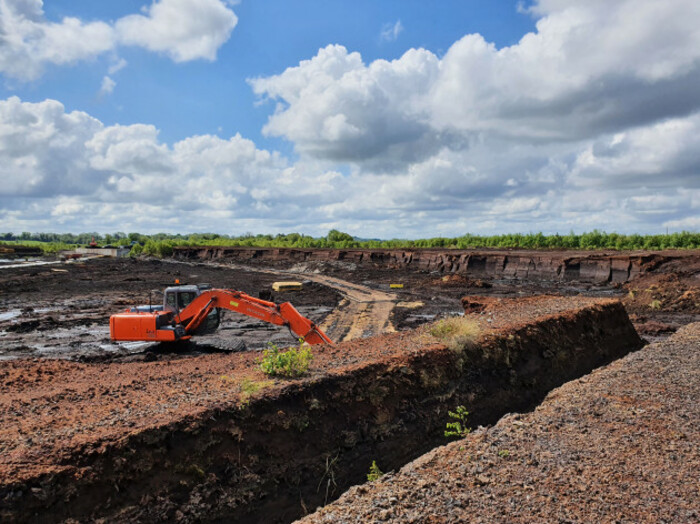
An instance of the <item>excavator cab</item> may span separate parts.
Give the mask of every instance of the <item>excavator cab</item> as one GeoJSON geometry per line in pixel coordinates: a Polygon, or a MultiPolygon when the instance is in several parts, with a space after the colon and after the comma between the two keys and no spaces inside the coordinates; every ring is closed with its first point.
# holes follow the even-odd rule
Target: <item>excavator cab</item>
{"type": "MultiPolygon", "coordinates": [[[[164,291],[163,310],[171,312],[176,315],[185,308],[198,296],[205,290],[209,290],[212,286],[209,284],[198,284],[196,285],[182,285],[169,287],[164,291]]],[[[200,335],[214,332],[219,326],[221,318],[221,314],[219,308],[214,308],[208,315],[206,319],[194,334],[200,335]]]]}
{"type": "Polygon", "coordinates": [[[202,290],[211,288],[212,287],[204,283],[203,285],[187,285],[175,286],[166,288],[164,294],[163,309],[167,311],[177,312],[188,306],[196,297],[200,295],[202,290]]]}

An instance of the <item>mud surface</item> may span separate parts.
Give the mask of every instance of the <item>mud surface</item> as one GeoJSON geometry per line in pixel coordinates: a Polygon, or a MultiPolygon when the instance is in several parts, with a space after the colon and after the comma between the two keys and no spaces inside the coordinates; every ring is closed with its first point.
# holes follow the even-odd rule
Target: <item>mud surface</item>
{"type": "Polygon", "coordinates": [[[685,325],[700,320],[700,253],[692,252],[617,254],[579,254],[566,252],[408,253],[284,252],[280,250],[202,250],[180,252],[176,261],[101,259],[44,265],[0,267],[0,487],[6,520],[25,522],[59,521],[72,516],[84,520],[105,516],[111,521],[196,521],[236,518],[240,521],[287,522],[340,495],[349,486],[363,481],[372,458],[384,469],[395,469],[438,444],[447,411],[459,403],[477,405],[474,424],[493,424],[505,411],[531,409],[551,388],[637,348],[640,343],[622,307],[604,298],[621,299],[636,330],[648,341],[663,341],[685,325]],[[303,280],[303,291],[274,295],[275,302],[290,301],[341,345],[315,348],[311,372],[301,381],[270,379],[259,371],[260,350],[270,342],[287,346],[296,342],[287,330],[227,312],[219,332],[178,349],[151,344],[113,344],[109,342],[108,316],[134,304],[161,303],[163,289],[177,280],[240,290],[255,296],[276,280],[303,280]],[[428,336],[423,324],[464,312],[477,322],[483,356],[469,355],[476,372],[463,375],[463,360],[428,336]],[[242,345],[251,351],[230,353],[242,345]]]}
{"type": "MultiPolygon", "coordinates": [[[[268,342],[284,345],[293,344],[297,339],[285,329],[230,312],[224,312],[224,319],[216,334],[198,338],[195,342],[176,349],[151,343],[132,343],[112,344],[109,339],[109,316],[136,304],[162,304],[162,291],[179,279],[181,283],[209,283],[216,287],[237,289],[257,297],[260,290],[269,290],[272,282],[280,279],[271,274],[154,260],[140,261],[129,259],[98,258],[83,262],[24,267],[0,268],[0,359],[21,357],[64,358],[79,360],[137,360],[145,358],[173,358],[205,352],[244,347],[257,350],[266,347],[268,342]]],[[[275,302],[291,301],[304,315],[319,323],[335,308],[341,296],[333,289],[308,281],[300,292],[275,293],[275,302]]]]}
{"type": "Polygon", "coordinates": [[[700,404],[700,323],[687,326],[667,340],[649,346],[587,376],[554,390],[533,413],[506,416],[493,427],[479,429],[464,439],[435,450],[378,481],[353,488],[338,501],[305,519],[303,523],[418,522],[647,522],[688,523],[700,521],[700,496],[696,476],[700,463],[700,404]]]}
{"type": "Polygon", "coordinates": [[[660,340],[685,324],[700,320],[700,251],[625,252],[605,251],[593,252],[505,250],[320,250],[229,248],[205,248],[179,248],[174,257],[183,260],[209,261],[218,265],[257,268],[271,268],[299,275],[315,274],[349,281],[391,295],[395,303],[390,312],[390,321],[385,330],[401,330],[413,328],[442,316],[462,312],[460,299],[466,295],[491,296],[496,298],[530,296],[545,294],[620,298],[624,303],[636,328],[649,341],[660,340]]]}
{"type": "Polygon", "coordinates": [[[300,280],[306,283],[302,292],[276,294],[275,302],[290,301],[306,316],[319,323],[335,342],[414,328],[446,315],[462,314],[462,296],[518,297],[545,294],[621,298],[637,330],[649,341],[662,339],[689,322],[700,321],[700,254],[692,251],[624,254],[553,252],[450,252],[427,250],[418,254],[404,251],[363,252],[202,248],[178,251],[178,261],[102,259],[26,267],[0,268],[0,359],[21,357],[60,358],[91,360],[132,360],[175,357],[213,351],[264,348],[270,342],[284,346],[296,341],[287,330],[227,312],[219,332],[173,352],[172,348],[140,343],[113,344],[109,342],[108,321],[110,314],[136,304],[162,302],[162,290],[178,279],[183,283],[209,282],[215,286],[237,289],[256,296],[276,280],[300,280]],[[579,263],[578,281],[570,267],[579,263]]]}

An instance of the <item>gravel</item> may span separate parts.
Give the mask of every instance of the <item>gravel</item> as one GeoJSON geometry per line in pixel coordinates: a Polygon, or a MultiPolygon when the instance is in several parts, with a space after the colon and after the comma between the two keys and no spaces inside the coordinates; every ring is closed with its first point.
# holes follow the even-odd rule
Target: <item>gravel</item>
{"type": "Polygon", "coordinates": [[[670,338],[652,345],[553,391],[533,413],[508,415],[492,428],[478,428],[470,436],[433,451],[380,480],[354,487],[337,501],[302,520],[306,523],[407,522],[541,522],[700,523],[700,438],[700,387],[700,322],[682,328],[670,338]]]}

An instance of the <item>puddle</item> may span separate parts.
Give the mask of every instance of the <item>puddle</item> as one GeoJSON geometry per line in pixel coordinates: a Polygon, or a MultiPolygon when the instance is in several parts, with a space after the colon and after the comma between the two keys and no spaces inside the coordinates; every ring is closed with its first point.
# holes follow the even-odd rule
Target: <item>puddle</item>
{"type": "Polygon", "coordinates": [[[35,261],[30,260],[20,263],[0,264],[0,269],[6,269],[26,267],[36,266],[49,265],[62,264],[64,261],[35,261]]]}
{"type": "Polygon", "coordinates": [[[11,310],[6,312],[0,313],[0,321],[7,321],[18,317],[22,314],[20,310],[11,310]]]}

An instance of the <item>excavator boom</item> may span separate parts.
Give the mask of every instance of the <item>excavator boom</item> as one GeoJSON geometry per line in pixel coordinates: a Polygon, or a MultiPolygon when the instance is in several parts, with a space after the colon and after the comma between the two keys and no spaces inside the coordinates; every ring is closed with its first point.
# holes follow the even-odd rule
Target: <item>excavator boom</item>
{"type": "Polygon", "coordinates": [[[110,334],[113,341],[169,341],[190,339],[214,308],[226,309],[274,324],[288,327],[293,333],[310,344],[333,343],[322,330],[311,321],[303,316],[289,303],[277,304],[253,297],[239,291],[220,289],[208,289],[203,291],[182,310],[173,312],[167,311],[144,312],[140,311],[129,311],[114,315],[110,319],[110,334]]]}

